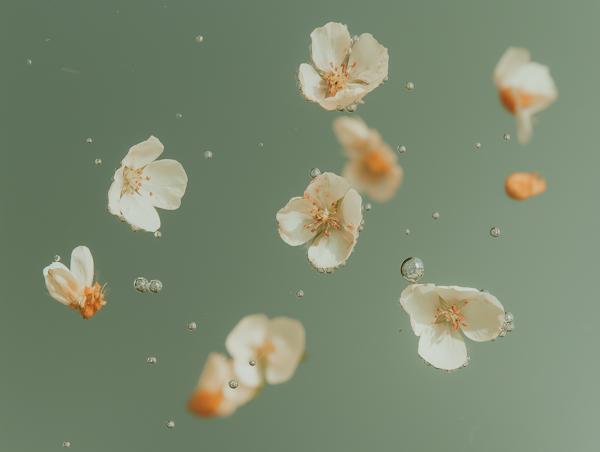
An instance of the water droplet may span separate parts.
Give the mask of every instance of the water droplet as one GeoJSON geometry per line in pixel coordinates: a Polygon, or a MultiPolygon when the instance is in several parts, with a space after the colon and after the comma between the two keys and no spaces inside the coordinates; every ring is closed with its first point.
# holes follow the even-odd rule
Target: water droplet
{"type": "Polygon", "coordinates": [[[414,84],[412,82],[408,82],[407,84],[406,82],[405,88],[410,91],[414,89],[414,84]]]}
{"type": "Polygon", "coordinates": [[[364,226],[362,225],[360,225],[357,229],[358,232],[362,232],[364,230],[364,226]]]}
{"type": "Polygon", "coordinates": [[[433,213],[432,211],[432,218],[434,219],[438,219],[440,215],[439,213],[434,211],[433,213]]]}
{"type": "Polygon", "coordinates": [[[499,237],[500,235],[500,229],[495,227],[490,230],[490,235],[495,238],[499,237]]]}
{"type": "Polygon", "coordinates": [[[229,381],[229,387],[233,389],[235,389],[237,388],[239,384],[238,384],[237,380],[233,379],[229,381]]]}
{"type": "Polygon", "coordinates": [[[302,298],[304,295],[304,294],[303,290],[298,290],[296,293],[296,297],[298,298],[302,298]]]}
{"type": "Polygon", "coordinates": [[[508,134],[504,134],[503,138],[507,141],[510,140],[510,135],[508,134]]]}
{"type": "Polygon", "coordinates": [[[250,366],[254,366],[256,365],[256,361],[254,360],[250,360],[249,363],[250,366]]]}
{"type": "Polygon", "coordinates": [[[506,326],[506,330],[507,332],[511,332],[514,331],[515,327],[514,323],[512,322],[508,323],[507,321],[506,326]]]}
{"type": "Polygon", "coordinates": [[[167,421],[166,423],[166,427],[170,429],[174,428],[175,424],[174,421],[167,421]]]}
{"type": "Polygon", "coordinates": [[[199,43],[203,42],[203,36],[197,36],[196,39],[197,42],[199,43]]]}
{"type": "Polygon", "coordinates": [[[160,238],[162,237],[162,233],[159,231],[155,231],[154,233],[154,237],[156,238],[160,238]]]}
{"type": "Polygon", "coordinates": [[[141,293],[145,293],[148,289],[149,287],[149,283],[147,279],[143,277],[139,277],[135,279],[134,283],[134,287],[137,291],[141,293]]]}
{"type": "Polygon", "coordinates": [[[479,148],[481,147],[481,143],[477,142],[475,144],[475,148],[479,148]]]}
{"type": "Polygon", "coordinates": [[[406,151],[406,147],[404,145],[400,145],[397,147],[397,151],[400,153],[404,153],[406,151]]]}
{"type": "Polygon", "coordinates": [[[401,273],[404,279],[412,283],[416,282],[423,277],[424,273],[424,264],[419,258],[415,257],[409,257],[402,262],[401,267],[401,273]]]}
{"type": "Polygon", "coordinates": [[[259,146],[262,147],[265,145],[263,143],[259,143],[259,146]]]}
{"type": "Polygon", "coordinates": [[[514,317],[512,313],[508,312],[506,312],[505,315],[505,321],[508,323],[510,323],[514,322],[514,317]]]}
{"type": "Polygon", "coordinates": [[[481,289],[480,292],[490,294],[490,292],[486,289],[481,289]]]}
{"type": "Polygon", "coordinates": [[[28,65],[31,65],[32,64],[32,60],[30,59],[28,59],[27,62],[28,65]]]}
{"type": "Polygon", "coordinates": [[[403,231],[405,235],[409,235],[410,231],[408,228],[407,229],[403,229],[405,230],[403,231]]]}
{"type": "Polygon", "coordinates": [[[359,36],[357,35],[353,35],[351,38],[353,42],[355,42],[359,40],[359,36]]]}
{"type": "Polygon", "coordinates": [[[357,107],[355,104],[351,104],[345,107],[346,112],[352,113],[356,111],[357,107]]]}
{"type": "Polygon", "coordinates": [[[67,448],[70,447],[70,443],[69,441],[65,441],[64,443],[63,441],[63,447],[67,448]]]}
{"type": "Polygon", "coordinates": [[[100,165],[102,162],[102,160],[98,158],[98,159],[95,160],[95,163],[96,165],[100,165]]]}
{"type": "Polygon", "coordinates": [[[162,285],[161,281],[157,280],[151,280],[149,284],[149,288],[150,292],[156,294],[160,292],[161,292],[163,286],[162,285]]]}
{"type": "Polygon", "coordinates": [[[365,211],[370,211],[372,207],[370,203],[366,203],[362,206],[362,210],[365,211]]]}
{"type": "Polygon", "coordinates": [[[325,269],[323,268],[317,268],[317,272],[320,274],[324,274],[325,273],[325,269]]]}
{"type": "Polygon", "coordinates": [[[180,119],[181,117],[182,119],[182,114],[181,113],[177,113],[176,116],[176,118],[180,119]]]}
{"type": "Polygon", "coordinates": [[[334,273],[332,272],[336,269],[335,268],[329,267],[330,268],[326,268],[326,273],[329,274],[334,273]]]}
{"type": "Polygon", "coordinates": [[[212,157],[213,155],[211,151],[207,151],[204,153],[204,157],[207,159],[213,158],[212,157]]]}
{"type": "Polygon", "coordinates": [[[86,141],[88,142],[86,143],[92,143],[92,139],[90,138],[89,137],[86,141]]]}
{"type": "Polygon", "coordinates": [[[156,363],[157,361],[158,360],[154,357],[149,357],[147,360],[148,364],[152,365],[156,363]]]}
{"type": "Polygon", "coordinates": [[[132,224],[130,224],[130,228],[132,232],[138,232],[142,229],[132,224]]]}
{"type": "Polygon", "coordinates": [[[310,172],[309,173],[311,177],[313,179],[321,175],[321,173],[320,169],[315,167],[316,168],[311,168],[310,172]]]}
{"type": "Polygon", "coordinates": [[[504,330],[503,330],[499,333],[498,337],[502,337],[501,338],[506,336],[507,332],[504,330]]]}
{"type": "Polygon", "coordinates": [[[345,107],[341,106],[337,106],[336,109],[337,111],[342,112],[345,110],[345,107]]]}
{"type": "Polygon", "coordinates": [[[61,258],[60,255],[56,255],[53,257],[53,261],[55,262],[59,262],[61,258]]]}
{"type": "Polygon", "coordinates": [[[389,79],[388,75],[386,75],[382,81],[384,83],[388,81],[389,79]]]}
{"type": "Polygon", "coordinates": [[[120,215],[118,216],[117,217],[118,221],[122,222],[126,222],[126,218],[125,220],[124,216],[120,215]]]}
{"type": "Polygon", "coordinates": [[[197,326],[195,322],[189,322],[187,325],[187,329],[190,331],[194,331],[195,330],[197,326]]]}

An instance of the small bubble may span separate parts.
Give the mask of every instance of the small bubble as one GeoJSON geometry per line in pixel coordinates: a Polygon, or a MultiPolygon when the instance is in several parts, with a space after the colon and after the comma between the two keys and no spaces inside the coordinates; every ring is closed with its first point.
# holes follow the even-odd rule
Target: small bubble
{"type": "Polygon", "coordinates": [[[122,222],[126,222],[126,218],[125,220],[124,216],[120,215],[118,216],[117,217],[118,221],[122,222]]]}
{"type": "Polygon", "coordinates": [[[479,148],[478,149],[481,147],[481,143],[477,142],[475,144],[475,148],[479,148]]]}
{"type": "Polygon", "coordinates": [[[100,165],[102,162],[102,160],[98,158],[98,159],[95,160],[95,163],[96,165],[100,165]]]}
{"type": "Polygon", "coordinates": [[[213,155],[211,151],[208,151],[204,152],[204,156],[207,160],[208,159],[212,158],[213,155]]]}
{"type": "Polygon", "coordinates": [[[342,112],[345,110],[345,107],[341,106],[337,106],[336,109],[337,111],[342,112]]]}
{"type": "Polygon", "coordinates": [[[362,210],[365,211],[370,211],[372,207],[370,203],[366,203],[362,206],[362,210]]]}
{"type": "Polygon", "coordinates": [[[410,234],[410,230],[407,228],[408,229],[404,229],[404,231],[403,231],[405,235],[409,235],[410,234]]]}
{"type": "Polygon", "coordinates": [[[304,295],[304,294],[303,290],[298,290],[296,293],[296,297],[298,298],[302,298],[304,295]]]}
{"type": "Polygon", "coordinates": [[[506,336],[507,332],[504,330],[503,330],[499,333],[498,337],[502,337],[501,338],[506,336]]]}
{"type": "Polygon", "coordinates": [[[166,426],[169,430],[170,429],[174,428],[175,424],[174,421],[168,421],[166,422],[166,426]]]}
{"type": "Polygon", "coordinates": [[[351,38],[352,41],[355,42],[359,40],[359,36],[357,35],[353,35],[351,38]]]}
{"type": "Polygon", "coordinates": [[[157,280],[151,280],[149,284],[149,289],[151,293],[157,294],[157,293],[161,292],[162,288],[162,284],[161,281],[157,280]]]}
{"type": "Polygon", "coordinates": [[[256,361],[254,360],[250,360],[249,363],[250,366],[254,366],[256,365],[256,361]]]}
{"type": "Polygon", "coordinates": [[[433,213],[432,211],[432,217],[433,219],[437,219],[441,216],[440,215],[439,213],[434,211],[433,213]]]}
{"type": "Polygon", "coordinates": [[[321,173],[320,169],[315,167],[316,168],[311,168],[310,172],[309,173],[311,177],[313,179],[321,175],[321,173]]]}
{"type": "Polygon", "coordinates": [[[324,274],[325,273],[325,269],[323,268],[317,268],[317,272],[320,274],[324,274]]]}
{"type": "Polygon", "coordinates": [[[27,62],[28,65],[31,65],[32,64],[32,60],[30,59],[28,59],[27,62]]]}
{"type": "Polygon", "coordinates": [[[506,330],[507,332],[511,332],[514,331],[515,327],[514,323],[512,322],[508,323],[508,321],[506,325],[506,330]]]}
{"type": "Polygon", "coordinates": [[[364,226],[362,225],[360,225],[357,229],[358,232],[362,232],[364,230],[364,226]]]}
{"type": "Polygon", "coordinates": [[[235,389],[237,388],[239,384],[238,384],[237,380],[233,379],[229,381],[229,387],[233,389],[235,389]]]}
{"type": "Polygon", "coordinates": [[[203,36],[197,36],[196,39],[197,42],[199,43],[203,42],[203,36]]]}
{"type": "Polygon", "coordinates": [[[397,151],[400,153],[404,153],[406,150],[406,146],[402,145],[400,145],[397,147],[397,151]]]}
{"type": "Polygon", "coordinates": [[[149,283],[147,279],[143,277],[139,277],[135,279],[134,283],[134,287],[137,291],[141,293],[145,293],[148,289],[149,287],[149,283]]]}
{"type": "Polygon", "coordinates": [[[142,229],[132,224],[130,224],[130,228],[132,232],[138,232],[142,229]]]}
{"type": "Polygon", "coordinates": [[[414,88],[414,84],[412,82],[408,82],[407,84],[406,82],[405,88],[409,91],[413,90],[414,88]]]}
{"type": "Polygon", "coordinates": [[[508,134],[504,134],[503,138],[507,141],[510,140],[510,135],[508,134]]]}
{"type": "Polygon", "coordinates": [[[156,238],[160,238],[162,237],[162,233],[159,231],[155,231],[154,233],[154,237],[156,238]]]}
{"type": "Polygon", "coordinates": [[[155,357],[150,357],[147,359],[147,363],[151,365],[156,364],[157,360],[155,357]]]}
{"type": "Polygon", "coordinates": [[[262,147],[265,145],[263,143],[259,143],[259,146],[262,147]]]}
{"type": "Polygon", "coordinates": [[[59,262],[61,258],[60,255],[56,255],[53,257],[53,261],[55,262],[59,262]]]}
{"type": "Polygon", "coordinates": [[[382,81],[384,83],[388,81],[389,79],[388,75],[386,75],[382,81]]]}
{"type": "Polygon", "coordinates": [[[63,441],[63,447],[67,448],[70,447],[70,443],[69,441],[65,441],[64,443],[63,441]]]}
{"type": "Polygon", "coordinates": [[[355,104],[351,104],[345,107],[346,112],[352,113],[356,111],[357,107],[355,104]]]}
{"type": "Polygon", "coordinates": [[[195,322],[189,322],[187,325],[187,329],[190,331],[194,331],[195,330],[197,326],[195,322]]]}
{"type": "Polygon", "coordinates": [[[416,282],[423,277],[424,273],[424,265],[422,261],[418,258],[414,257],[409,257],[402,262],[401,267],[401,273],[404,279],[412,283],[416,282]]]}
{"type": "Polygon", "coordinates": [[[486,289],[481,289],[480,292],[490,294],[490,292],[486,289]]]}
{"type": "Polygon", "coordinates": [[[505,315],[505,321],[508,323],[510,323],[514,322],[514,317],[512,313],[508,312],[506,312],[505,315]]]}
{"type": "Polygon", "coordinates": [[[176,116],[176,118],[180,119],[181,117],[182,119],[182,114],[181,113],[177,113],[176,116]]]}
{"type": "Polygon", "coordinates": [[[89,137],[86,141],[88,142],[86,143],[92,143],[92,139],[90,138],[89,137]]]}
{"type": "Polygon", "coordinates": [[[490,230],[490,235],[495,238],[499,237],[500,235],[500,229],[495,227],[490,230]]]}

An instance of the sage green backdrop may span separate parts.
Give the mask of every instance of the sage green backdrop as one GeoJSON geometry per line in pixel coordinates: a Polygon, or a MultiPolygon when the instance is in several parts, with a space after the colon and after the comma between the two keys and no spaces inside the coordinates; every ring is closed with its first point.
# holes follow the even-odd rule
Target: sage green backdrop
{"type": "Polygon", "coordinates": [[[0,114],[2,211],[0,217],[0,451],[58,451],[69,440],[73,451],[435,451],[597,451],[598,396],[597,295],[598,200],[599,4],[595,2],[531,1],[198,1],[4,1],[0,7],[0,114]],[[330,21],[347,23],[351,34],[370,33],[389,50],[389,81],[367,96],[354,114],[376,129],[393,148],[403,143],[408,150],[398,157],[405,177],[396,197],[365,212],[365,228],[347,265],[331,275],[318,275],[306,261],[304,249],[287,246],[276,234],[275,213],[308,185],[311,166],[340,174],[345,162],[330,125],[341,113],[330,113],[302,99],[295,86],[295,67],[309,60],[310,32],[330,21]],[[243,316],[256,313],[300,319],[307,331],[307,357],[288,383],[266,387],[259,397],[226,419],[204,420],[191,416],[185,409],[209,352],[225,352],[224,338],[243,316]],[[451,375],[426,367],[417,356],[417,339],[397,301],[406,284],[398,270],[403,258],[416,255],[426,264],[424,281],[489,289],[515,316],[516,331],[493,343],[467,342],[470,366],[451,375]],[[131,230],[106,211],[106,197],[113,172],[130,147],[154,134],[166,145],[162,157],[180,160],[190,179],[180,210],[161,212],[163,238],[131,230]],[[531,144],[518,144],[515,119],[500,106],[491,76],[495,65],[508,46],[528,47],[534,60],[549,66],[559,91],[558,101],[539,115],[531,144]],[[98,281],[107,283],[107,305],[88,322],[48,296],[41,271],[57,253],[68,266],[72,249],[83,244],[92,250],[98,281]],[[549,183],[546,193],[524,202],[511,201],[504,193],[504,180],[511,172],[540,170],[549,183]],[[165,289],[158,295],[136,293],[132,283],[137,276],[162,280],[165,289]],[[491,227],[501,228],[499,239],[488,235],[491,227]],[[185,326],[192,320],[199,325],[192,333],[185,326]],[[158,358],[154,367],[145,363],[149,355],[158,358]],[[409,80],[416,85],[411,93],[403,87],[409,80]]]}

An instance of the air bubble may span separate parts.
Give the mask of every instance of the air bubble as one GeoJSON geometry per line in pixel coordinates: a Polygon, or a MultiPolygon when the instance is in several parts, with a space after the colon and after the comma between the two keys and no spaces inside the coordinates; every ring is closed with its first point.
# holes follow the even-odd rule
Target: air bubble
{"type": "Polygon", "coordinates": [[[95,164],[97,165],[101,165],[102,161],[102,160],[98,158],[98,159],[95,160],[95,164]]]}
{"type": "Polygon", "coordinates": [[[507,141],[510,140],[510,135],[508,134],[504,134],[503,138],[507,141]]]}
{"type": "Polygon", "coordinates": [[[502,337],[501,338],[506,336],[507,332],[504,330],[503,330],[499,333],[498,337],[502,337]]]}
{"type": "Polygon", "coordinates": [[[155,231],[154,233],[154,237],[156,238],[160,238],[162,237],[162,233],[159,231],[155,231]]]}
{"type": "Polygon", "coordinates": [[[495,238],[499,237],[500,235],[500,229],[495,227],[490,230],[490,235],[495,238]]]}
{"type": "Polygon", "coordinates": [[[63,447],[67,448],[70,447],[70,443],[69,441],[65,441],[64,443],[63,441],[63,447]]]}
{"type": "Polygon", "coordinates": [[[344,106],[337,106],[336,109],[337,111],[342,112],[346,109],[345,108],[344,106]]]}
{"type": "Polygon", "coordinates": [[[181,113],[177,113],[176,116],[176,118],[180,119],[181,117],[182,119],[182,114],[181,113]]]}
{"type": "Polygon", "coordinates": [[[86,141],[88,142],[86,143],[92,143],[92,139],[90,138],[89,137],[86,141]]]}
{"type": "Polygon", "coordinates": [[[347,106],[346,105],[345,110],[347,112],[352,113],[356,111],[357,107],[355,104],[351,104],[347,106]]]}
{"type": "Polygon", "coordinates": [[[59,262],[61,258],[60,255],[56,255],[53,257],[53,261],[55,262],[59,262]]]}
{"type": "Polygon", "coordinates": [[[254,360],[250,360],[249,363],[250,366],[254,366],[256,365],[256,361],[254,360]]]}
{"type": "Polygon", "coordinates": [[[514,317],[512,313],[508,312],[506,312],[505,315],[505,322],[510,323],[514,322],[514,317]]]}
{"type": "Polygon", "coordinates": [[[263,143],[259,143],[259,146],[262,147],[265,145],[263,143]]]}
{"type": "Polygon", "coordinates": [[[441,216],[440,215],[439,213],[434,211],[433,213],[432,211],[432,217],[433,219],[437,219],[441,216]]]}
{"type": "Polygon", "coordinates": [[[157,360],[155,357],[150,357],[147,359],[147,363],[151,365],[156,364],[157,360]]]}
{"type": "Polygon", "coordinates": [[[117,217],[118,221],[122,222],[126,222],[126,218],[125,220],[124,216],[120,215],[118,216],[117,217]]]}
{"type": "Polygon", "coordinates": [[[397,147],[397,151],[400,153],[404,153],[406,150],[406,146],[402,145],[400,145],[397,147]]]}
{"type": "Polygon", "coordinates": [[[404,231],[403,231],[405,235],[409,235],[410,234],[410,230],[407,228],[408,229],[404,229],[404,231]]]}
{"type": "Polygon", "coordinates": [[[357,35],[353,35],[351,38],[352,41],[355,42],[359,40],[359,36],[357,35]]]}
{"type": "Polygon", "coordinates": [[[477,142],[475,144],[475,148],[479,148],[478,149],[481,147],[481,143],[477,142]]]}
{"type": "Polygon", "coordinates": [[[490,292],[486,289],[481,289],[480,292],[490,294],[490,292]]]}
{"type": "Polygon", "coordinates": [[[196,39],[197,42],[199,43],[203,42],[203,36],[197,36],[196,39]]]}
{"type": "Polygon", "coordinates": [[[229,387],[233,389],[236,389],[239,385],[237,381],[238,380],[233,379],[229,381],[229,387]]]}
{"type": "Polygon", "coordinates": [[[309,173],[311,177],[313,179],[321,175],[321,173],[320,169],[315,167],[316,168],[311,168],[310,172],[309,173]]]}
{"type": "Polygon", "coordinates": [[[29,59],[26,61],[28,65],[31,65],[32,64],[32,60],[30,59],[29,59]]]}
{"type": "Polygon", "coordinates": [[[187,328],[189,331],[193,331],[195,330],[197,326],[195,322],[189,322],[188,321],[187,328]]]}
{"type": "Polygon", "coordinates": [[[149,288],[149,283],[147,279],[143,277],[139,277],[135,279],[134,283],[134,287],[137,291],[141,293],[145,293],[149,288]]]}
{"type": "Polygon", "coordinates": [[[408,82],[407,84],[406,82],[405,88],[409,91],[413,90],[414,88],[414,84],[412,82],[408,82]]]}
{"type": "Polygon", "coordinates": [[[296,296],[297,298],[301,298],[305,295],[304,294],[303,290],[300,290],[296,291],[296,296]]]}
{"type": "Polygon", "coordinates": [[[205,159],[209,159],[212,158],[213,155],[211,151],[208,151],[204,152],[204,155],[205,159]]]}
{"type": "Polygon", "coordinates": [[[514,331],[515,327],[514,323],[511,322],[506,324],[506,330],[507,332],[511,332],[514,331]]]}
{"type": "Polygon", "coordinates": [[[166,426],[169,430],[170,429],[174,428],[175,424],[174,421],[168,421],[166,422],[166,426]]]}
{"type": "Polygon", "coordinates": [[[161,281],[157,280],[151,280],[149,284],[149,288],[150,292],[156,294],[160,292],[161,292],[163,286],[162,285],[161,281]]]}
{"type": "Polygon", "coordinates": [[[320,274],[324,274],[325,273],[325,269],[323,268],[317,268],[317,272],[320,274]]]}
{"type": "Polygon", "coordinates": [[[404,279],[412,283],[415,283],[424,276],[424,264],[419,258],[415,257],[409,257],[402,262],[401,267],[401,273],[404,279]]]}
{"type": "Polygon", "coordinates": [[[370,211],[372,207],[370,203],[365,203],[362,207],[361,211],[370,211]]]}

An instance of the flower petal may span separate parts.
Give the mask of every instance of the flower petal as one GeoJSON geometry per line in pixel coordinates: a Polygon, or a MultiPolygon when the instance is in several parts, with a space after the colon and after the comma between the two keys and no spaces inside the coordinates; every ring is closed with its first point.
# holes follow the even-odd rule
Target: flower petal
{"type": "Polygon", "coordinates": [[[325,109],[331,111],[335,110],[337,106],[347,106],[364,97],[369,91],[362,85],[347,83],[345,89],[339,91],[332,97],[327,97],[319,102],[320,106],[325,109]]]}
{"type": "Polygon", "coordinates": [[[370,151],[372,146],[371,140],[372,136],[369,129],[363,120],[357,117],[352,118],[345,116],[334,119],[333,128],[334,132],[339,142],[344,146],[348,148],[358,149],[365,152],[370,151]]]}
{"type": "Polygon", "coordinates": [[[505,81],[508,77],[530,61],[530,55],[528,50],[524,48],[509,47],[498,62],[494,72],[494,83],[500,88],[505,86],[505,81]]]}
{"type": "Polygon", "coordinates": [[[345,230],[357,236],[359,227],[363,217],[362,212],[362,198],[355,189],[349,189],[339,205],[338,217],[345,230]]]}
{"type": "Polygon", "coordinates": [[[305,98],[313,102],[319,103],[321,101],[325,98],[328,86],[327,84],[320,76],[313,67],[308,64],[304,63],[300,65],[299,72],[299,81],[301,85],[303,94],[305,98]]]}
{"type": "Polygon", "coordinates": [[[469,298],[469,303],[461,308],[462,314],[464,318],[463,322],[469,326],[461,326],[466,337],[478,342],[488,341],[496,338],[501,331],[505,317],[504,308],[497,298],[490,294],[479,292],[477,296],[469,298]]]}
{"type": "Polygon", "coordinates": [[[389,62],[388,50],[384,47],[369,33],[366,33],[361,35],[359,40],[353,45],[351,54],[349,59],[348,66],[350,68],[356,63],[355,67],[349,70],[351,82],[359,81],[368,84],[364,89],[369,92],[375,89],[383,80],[388,74],[388,60],[389,62]]]}
{"type": "Polygon", "coordinates": [[[85,246],[79,246],[72,251],[71,260],[71,267],[70,271],[73,276],[78,282],[81,287],[92,287],[94,274],[94,263],[92,255],[89,249],[85,246]]]}
{"type": "Polygon", "coordinates": [[[128,190],[122,197],[120,203],[120,209],[127,222],[133,226],[147,231],[154,232],[160,228],[160,218],[156,210],[148,200],[136,193],[132,195],[128,190]]]}
{"type": "Polygon", "coordinates": [[[160,156],[164,149],[163,145],[156,137],[152,136],[149,139],[131,147],[128,152],[128,153],[121,163],[126,166],[136,169],[142,168],[160,156]]]}
{"type": "Polygon", "coordinates": [[[56,262],[44,268],[43,273],[48,291],[54,299],[68,306],[77,307],[80,301],[83,297],[83,289],[77,280],[65,265],[59,262],[56,262]]]}
{"type": "Polygon", "coordinates": [[[142,179],[142,189],[139,190],[140,195],[148,200],[155,207],[173,211],[181,206],[181,199],[186,190],[188,179],[187,175],[181,164],[175,160],[167,159],[155,161],[147,165],[143,171],[142,179]]]}
{"type": "Polygon", "coordinates": [[[312,244],[309,248],[307,253],[309,261],[318,268],[329,268],[336,267],[347,259],[351,253],[356,243],[356,234],[348,231],[344,229],[340,230],[334,228],[330,228],[328,237],[324,232],[318,235],[312,244]]]}
{"type": "Polygon", "coordinates": [[[326,172],[312,180],[310,184],[305,191],[305,194],[317,202],[318,207],[330,209],[333,202],[337,201],[346,195],[350,187],[348,181],[345,179],[332,173],[326,172]]]}
{"type": "Polygon", "coordinates": [[[420,337],[418,348],[419,355],[438,369],[453,370],[459,368],[466,362],[467,356],[466,346],[462,337],[458,330],[454,330],[452,326],[447,322],[431,325],[423,331],[420,337]]]}
{"type": "Polygon", "coordinates": [[[269,323],[270,322],[267,316],[263,314],[257,314],[244,317],[234,328],[226,338],[225,345],[233,360],[233,367],[235,374],[240,382],[246,386],[254,388],[260,386],[263,378],[259,371],[259,369],[248,364],[251,359],[257,358],[256,353],[264,345],[267,338],[269,323]]]}
{"type": "Polygon", "coordinates": [[[124,166],[122,166],[114,173],[114,180],[111,185],[108,192],[108,207],[111,214],[116,215],[121,215],[120,205],[121,194],[123,187],[124,183],[124,179],[123,174],[124,166]]]}
{"type": "Polygon", "coordinates": [[[275,350],[268,355],[268,366],[264,377],[269,384],[278,384],[286,382],[292,377],[305,350],[305,330],[301,322],[297,320],[284,317],[279,317],[271,320],[269,326],[269,336],[275,350]]]}
{"type": "Polygon", "coordinates": [[[311,34],[311,57],[314,64],[317,68],[324,72],[331,72],[331,63],[335,67],[339,67],[343,62],[352,44],[350,35],[346,27],[339,23],[330,22],[323,27],[315,29],[311,34]]]}
{"type": "Polygon", "coordinates": [[[310,226],[314,219],[310,212],[313,208],[312,201],[304,197],[295,197],[290,200],[286,206],[278,211],[276,218],[279,224],[279,235],[286,243],[292,246],[297,246],[305,243],[313,238],[317,231],[311,232],[314,227],[305,228],[306,224],[310,226]]]}
{"type": "Polygon", "coordinates": [[[399,301],[403,309],[409,314],[412,328],[416,336],[422,335],[423,331],[430,327],[435,319],[437,312],[437,308],[440,307],[439,297],[434,289],[436,285],[430,284],[410,284],[402,293],[399,301]]]}

